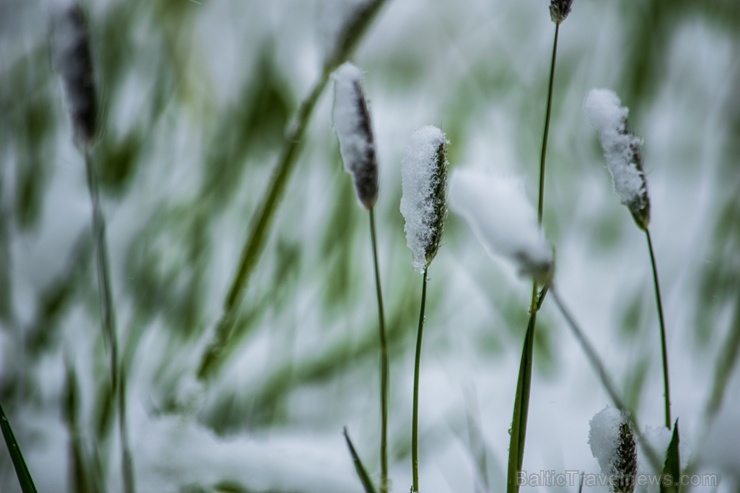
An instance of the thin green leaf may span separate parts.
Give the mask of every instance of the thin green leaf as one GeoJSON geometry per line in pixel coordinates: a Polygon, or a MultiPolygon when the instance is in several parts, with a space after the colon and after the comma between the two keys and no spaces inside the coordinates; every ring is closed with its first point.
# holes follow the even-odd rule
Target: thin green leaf
{"type": "Polygon", "coordinates": [[[23,493],[36,493],[36,489],[29,471],[27,467],[19,445],[16,441],[10,424],[0,404],[0,426],[15,469],[20,486],[23,493]]]}
{"type": "Polygon", "coordinates": [[[536,311],[532,311],[527,328],[520,364],[510,436],[507,482],[507,493],[515,493],[519,491],[519,473],[522,467],[527,425],[532,369],[534,332],[536,320],[536,311]]]}
{"type": "Polygon", "coordinates": [[[667,452],[666,458],[661,477],[660,491],[663,493],[679,492],[679,485],[678,481],[681,473],[679,447],[680,442],[679,435],[678,418],[675,423],[671,440],[667,452]]]}
{"type": "Polygon", "coordinates": [[[359,478],[362,483],[366,493],[375,493],[375,489],[363,464],[349,436],[346,426],[343,431],[343,432],[349,451],[352,456],[356,471],[359,478]]]}

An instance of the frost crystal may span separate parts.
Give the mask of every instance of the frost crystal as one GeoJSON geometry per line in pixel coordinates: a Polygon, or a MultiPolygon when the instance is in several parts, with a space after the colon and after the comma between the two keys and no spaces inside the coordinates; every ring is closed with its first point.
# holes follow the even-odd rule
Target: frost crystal
{"type": "Polygon", "coordinates": [[[408,246],[412,253],[413,269],[421,273],[431,263],[439,248],[446,212],[445,192],[447,168],[446,149],[447,141],[445,135],[438,127],[426,126],[414,132],[409,142],[401,165],[402,187],[403,191],[400,210],[405,220],[405,229],[408,246]]]}
{"type": "Polygon", "coordinates": [[[339,141],[341,154],[346,171],[353,176],[358,199],[366,209],[371,209],[377,200],[378,190],[378,170],[376,158],[375,147],[369,113],[361,84],[362,71],[347,61],[337,69],[333,76],[335,83],[335,92],[333,116],[335,130],[339,141]]]}
{"type": "Polygon", "coordinates": [[[608,89],[592,89],[587,96],[584,105],[584,109],[593,126],[597,129],[609,171],[613,179],[614,189],[623,204],[628,207],[639,227],[643,229],[647,228],[650,217],[650,207],[646,182],[642,166],[640,148],[642,141],[629,132],[627,117],[629,110],[621,105],[621,101],[615,93],[608,89]]]}
{"type": "Polygon", "coordinates": [[[77,140],[84,145],[90,145],[95,137],[97,126],[97,101],[89,43],[89,35],[83,11],[77,3],[73,3],[57,13],[54,19],[52,44],[55,66],[61,77],[65,91],[68,105],[77,140]]]}
{"type": "Polygon", "coordinates": [[[479,240],[491,254],[497,254],[507,257],[516,263],[521,273],[533,276],[538,283],[545,284],[551,275],[553,264],[553,251],[538,224],[535,211],[526,198],[521,181],[513,178],[497,177],[487,172],[470,169],[454,170],[451,176],[449,197],[451,210],[464,217],[479,240]]]}
{"type": "Polygon", "coordinates": [[[593,455],[599,463],[602,473],[610,478],[610,485],[613,493],[631,493],[634,489],[637,470],[637,457],[635,440],[626,413],[609,406],[607,406],[590,420],[589,443],[593,455]]]}

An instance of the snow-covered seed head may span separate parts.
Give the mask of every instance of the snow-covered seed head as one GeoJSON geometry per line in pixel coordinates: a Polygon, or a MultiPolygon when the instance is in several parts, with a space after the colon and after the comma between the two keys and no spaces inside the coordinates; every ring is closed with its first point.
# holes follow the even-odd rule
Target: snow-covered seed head
{"type": "Polygon", "coordinates": [[[447,164],[446,147],[448,143],[444,134],[439,128],[432,126],[425,126],[415,132],[411,137],[401,164],[402,188],[403,192],[400,206],[400,210],[405,220],[405,229],[408,246],[412,253],[412,263],[414,270],[422,273],[435,257],[440,245],[447,209],[445,197],[446,192],[447,164]]]}
{"type": "Polygon", "coordinates": [[[554,268],[553,251],[538,223],[535,210],[527,199],[521,181],[515,178],[495,176],[489,172],[471,169],[460,169],[453,171],[450,180],[449,200],[451,211],[463,216],[479,240],[490,253],[504,256],[514,262],[521,273],[532,277],[539,285],[546,285],[551,279],[554,268]]]}
{"type": "Polygon", "coordinates": [[[58,11],[54,16],[53,23],[52,49],[55,66],[61,77],[65,91],[67,103],[75,133],[75,137],[79,144],[87,147],[92,144],[97,131],[98,119],[97,97],[89,41],[89,34],[85,16],[80,6],[75,2],[58,11]]]}
{"type": "Polygon", "coordinates": [[[602,473],[608,476],[611,489],[613,493],[630,493],[634,492],[638,464],[635,438],[629,422],[629,418],[626,412],[608,406],[593,417],[590,422],[589,443],[593,455],[599,463],[602,473]]]}
{"type": "Polygon", "coordinates": [[[573,0],[551,0],[549,9],[552,21],[556,24],[561,24],[567,17],[571,10],[572,6],[573,0]]]}
{"type": "Polygon", "coordinates": [[[609,172],[612,176],[614,189],[623,204],[628,207],[637,225],[643,230],[647,228],[650,220],[650,205],[646,181],[643,169],[640,148],[642,140],[631,133],[628,124],[628,108],[622,106],[619,97],[610,89],[592,89],[587,95],[584,105],[584,109],[593,126],[597,129],[609,172]]]}
{"type": "Polygon", "coordinates": [[[366,100],[361,85],[362,72],[355,66],[347,61],[337,69],[333,76],[335,83],[335,92],[333,116],[335,130],[339,141],[341,154],[346,171],[352,175],[358,199],[367,210],[372,209],[377,200],[378,192],[378,169],[370,116],[366,100]]]}

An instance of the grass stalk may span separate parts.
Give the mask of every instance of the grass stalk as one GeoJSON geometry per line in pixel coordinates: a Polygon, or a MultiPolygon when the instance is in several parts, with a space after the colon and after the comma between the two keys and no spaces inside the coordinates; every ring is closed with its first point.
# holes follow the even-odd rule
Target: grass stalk
{"type": "Polygon", "coordinates": [[[242,249],[238,266],[224,301],[221,317],[217,323],[214,337],[201,358],[197,375],[199,380],[204,381],[210,377],[220,357],[221,349],[229,342],[237,316],[238,309],[258,260],[263,250],[279,204],[296,163],[303,137],[319,98],[328,82],[331,74],[353,51],[363,34],[386,0],[377,0],[353,16],[345,28],[345,32],[335,52],[326,60],[321,74],[300,106],[288,129],[276,167],[264,194],[261,198],[252,219],[247,237],[242,249]]]}
{"type": "Polygon", "coordinates": [[[538,186],[538,223],[542,223],[544,204],[544,188],[546,161],[546,154],[549,132],[554,81],[559,30],[559,24],[555,24],[555,29],[551,62],[548,86],[545,120],[544,126],[540,159],[539,188],[538,186]]]}
{"type": "MultiPolygon", "coordinates": [[[[530,312],[530,317],[527,328],[521,357],[512,424],[509,453],[507,481],[507,492],[514,493],[519,492],[518,474],[522,467],[528,417],[529,395],[530,397],[534,340],[536,323],[536,315],[547,291],[545,288],[538,298],[538,287],[535,280],[532,289],[530,312]]],[[[544,190],[547,147],[550,123],[558,38],[559,34],[559,24],[555,22],[555,27],[548,85],[545,116],[540,157],[537,215],[539,224],[542,225],[544,206],[544,190]]]]}
{"type": "Polygon", "coordinates": [[[388,425],[389,361],[388,348],[386,334],[384,309],[378,260],[376,230],[374,215],[374,208],[369,210],[371,241],[372,247],[379,321],[380,363],[380,390],[381,412],[381,444],[380,448],[381,476],[380,492],[385,493],[389,490],[388,475],[387,432],[388,425]]]}
{"type": "Polygon", "coordinates": [[[366,493],[375,493],[375,489],[365,467],[364,466],[349,436],[346,426],[343,432],[347,446],[353,459],[353,462],[358,476],[363,486],[366,493]]]}
{"type": "Polygon", "coordinates": [[[7,418],[1,405],[0,406],[0,427],[14,467],[19,484],[23,493],[36,493],[36,489],[31,475],[28,469],[21,450],[16,440],[9,421],[7,418]]]}
{"type": "Polygon", "coordinates": [[[113,398],[118,405],[118,421],[121,445],[122,459],[121,466],[125,493],[134,493],[133,470],[133,464],[131,460],[127,435],[127,431],[125,407],[118,348],[115,311],[112,299],[112,290],[111,286],[109,256],[106,235],[106,225],[100,202],[99,184],[93,160],[92,150],[87,146],[84,151],[87,182],[92,208],[92,231],[94,240],[99,289],[101,300],[101,315],[103,332],[109,347],[110,357],[110,375],[113,398]]]}
{"type": "Polygon", "coordinates": [[[418,454],[418,421],[420,364],[424,324],[424,320],[428,275],[428,265],[423,272],[422,289],[418,327],[415,356],[413,398],[412,431],[412,492],[419,492],[419,476],[418,465],[419,461],[418,454]]]}
{"type": "Polygon", "coordinates": [[[604,388],[607,392],[615,407],[620,410],[627,410],[623,401],[619,396],[614,385],[609,376],[600,358],[569,310],[565,305],[555,287],[551,285],[550,289],[554,302],[565,319],[572,332],[583,350],[590,364],[596,372],[599,377],[604,388]]]}
{"type": "Polygon", "coordinates": [[[672,421],[671,417],[670,402],[670,391],[666,334],[665,323],[657,267],[649,228],[644,229],[646,235],[652,269],[656,303],[658,313],[660,329],[661,347],[664,391],[665,423],[666,428],[670,430],[672,421]]]}
{"type": "Polygon", "coordinates": [[[528,413],[531,385],[531,380],[534,340],[536,321],[537,314],[548,291],[546,286],[540,293],[530,310],[530,316],[527,328],[520,362],[510,436],[509,453],[507,473],[507,493],[513,493],[519,491],[518,475],[522,468],[528,418],[528,413]]]}
{"type": "Polygon", "coordinates": [[[85,149],[85,159],[87,182],[92,208],[92,228],[97,268],[98,284],[101,300],[101,315],[103,332],[110,351],[110,360],[109,365],[112,388],[117,389],[119,368],[115,313],[112,301],[109,261],[109,257],[106,238],[106,225],[99,199],[99,186],[90,149],[85,149]]]}

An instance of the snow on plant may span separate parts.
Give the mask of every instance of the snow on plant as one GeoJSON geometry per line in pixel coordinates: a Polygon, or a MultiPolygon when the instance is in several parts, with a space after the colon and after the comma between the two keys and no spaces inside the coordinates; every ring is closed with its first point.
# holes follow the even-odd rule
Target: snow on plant
{"type": "Polygon", "coordinates": [[[610,406],[607,406],[590,420],[589,443],[593,455],[599,463],[602,474],[610,477],[610,487],[614,493],[631,493],[634,489],[637,470],[637,452],[635,439],[629,421],[627,413],[610,406]]]}
{"type": "Polygon", "coordinates": [[[519,269],[520,273],[532,276],[542,285],[546,284],[551,275],[554,261],[552,249],[537,221],[536,213],[526,197],[521,180],[511,177],[496,176],[489,172],[472,169],[458,169],[451,174],[449,197],[451,210],[464,217],[478,239],[490,253],[504,256],[513,261],[519,269]]]}
{"type": "Polygon", "coordinates": [[[411,137],[402,160],[401,172],[403,193],[400,206],[400,210],[405,220],[405,229],[408,246],[412,253],[413,269],[422,274],[435,256],[439,248],[447,209],[445,200],[447,168],[446,147],[448,143],[444,134],[439,128],[432,126],[425,126],[416,131],[411,137]]]}
{"type": "Polygon", "coordinates": [[[378,190],[378,168],[371,122],[367,104],[361,84],[362,72],[353,64],[346,62],[337,69],[333,76],[335,83],[335,92],[333,116],[335,130],[339,141],[341,154],[345,169],[353,178],[358,198],[362,205],[367,209],[371,209],[377,200],[378,190]]]}
{"type": "Polygon", "coordinates": [[[593,126],[597,129],[609,172],[612,176],[614,189],[623,204],[628,207],[640,229],[647,228],[650,218],[650,206],[646,182],[643,169],[640,148],[642,140],[631,133],[628,124],[628,108],[624,107],[616,93],[609,89],[592,89],[585,98],[584,109],[593,126]]]}

